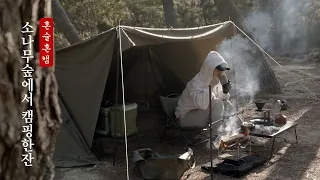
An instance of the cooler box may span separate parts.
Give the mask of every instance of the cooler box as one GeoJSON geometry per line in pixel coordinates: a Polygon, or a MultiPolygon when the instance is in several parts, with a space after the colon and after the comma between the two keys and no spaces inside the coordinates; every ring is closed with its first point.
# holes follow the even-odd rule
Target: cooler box
{"type": "MultiPolygon", "coordinates": [[[[109,115],[111,127],[111,135],[115,137],[123,137],[125,136],[124,129],[124,112],[123,105],[120,105],[116,107],[115,106],[111,107],[109,111],[109,115]]],[[[126,120],[127,136],[129,136],[134,134],[138,132],[138,129],[136,125],[137,109],[137,104],[135,103],[131,103],[133,104],[127,104],[125,105],[126,115],[126,120]]]]}
{"type": "Polygon", "coordinates": [[[99,115],[97,124],[96,129],[96,133],[106,135],[108,135],[110,131],[110,129],[109,114],[110,108],[107,108],[101,107],[99,113],[99,115]]]}

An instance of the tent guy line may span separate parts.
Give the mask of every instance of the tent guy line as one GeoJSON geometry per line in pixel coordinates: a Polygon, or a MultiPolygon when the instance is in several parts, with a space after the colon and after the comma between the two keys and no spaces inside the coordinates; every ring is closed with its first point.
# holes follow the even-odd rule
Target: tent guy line
{"type": "Polygon", "coordinates": [[[243,31],[234,23],[231,21],[238,30],[244,35],[252,42],[271,59],[280,67],[285,71],[297,82],[304,88],[313,96],[315,97],[315,99],[319,101],[320,99],[312,92],[297,79],[294,76],[291,72],[286,69],[279,63],[270,55],[260,46],[253,40],[243,31]]]}
{"type": "MultiPolygon", "coordinates": [[[[128,35],[122,28],[118,28],[120,29],[121,29],[121,30],[128,39],[132,45],[132,46],[136,46],[136,45],[128,35]]],[[[120,34],[120,36],[121,36],[121,35],[120,34]]],[[[122,54],[121,55],[122,57],[122,54]]]]}

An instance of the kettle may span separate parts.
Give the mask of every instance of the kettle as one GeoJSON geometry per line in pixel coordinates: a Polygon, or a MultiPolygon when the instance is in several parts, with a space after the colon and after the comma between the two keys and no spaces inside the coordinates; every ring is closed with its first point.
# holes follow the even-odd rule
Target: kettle
{"type": "Polygon", "coordinates": [[[284,115],[280,114],[276,116],[275,119],[275,124],[278,125],[285,125],[287,122],[287,117],[284,115]]]}
{"type": "Polygon", "coordinates": [[[276,100],[275,105],[275,110],[278,111],[279,111],[279,113],[283,110],[287,110],[287,102],[284,100],[276,100]]]}

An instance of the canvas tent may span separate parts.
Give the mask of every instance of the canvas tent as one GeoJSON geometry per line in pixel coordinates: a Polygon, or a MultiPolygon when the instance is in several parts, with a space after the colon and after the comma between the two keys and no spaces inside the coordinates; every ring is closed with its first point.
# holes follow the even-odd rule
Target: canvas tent
{"type": "Polygon", "coordinates": [[[122,55],[122,59],[124,71],[125,97],[127,102],[147,102],[150,104],[156,104],[159,96],[182,91],[185,85],[199,70],[202,63],[209,51],[214,50],[218,44],[226,38],[232,37],[235,33],[235,28],[233,23],[229,21],[227,22],[201,27],[180,29],[162,29],[119,26],[81,43],[56,51],[56,68],[55,72],[59,88],[59,101],[62,113],[63,124],[62,122],[60,133],[57,139],[54,157],[56,166],[65,167],[78,166],[97,163],[97,159],[90,151],[102,99],[116,100],[115,99],[117,93],[121,98],[121,83],[119,83],[119,62],[120,48],[122,55]],[[121,35],[121,49],[119,40],[119,35],[121,35]],[[115,92],[118,84],[118,93],[115,92]]]}

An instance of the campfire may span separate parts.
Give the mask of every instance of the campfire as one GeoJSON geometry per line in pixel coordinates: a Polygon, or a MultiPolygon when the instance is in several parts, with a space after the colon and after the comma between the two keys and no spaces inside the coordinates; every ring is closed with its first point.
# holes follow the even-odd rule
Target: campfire
{"type": "Polygon", "coordinates": [[[248,137],[250,132],[249,128],[243,125],[241,125],[240,133],[229,136],[227,135],[218,136],[214,143],[215,147],[221,149],[225,150],[228,149],[235,147],[237,145],[244,143],[248,140],[248,137]]]}

